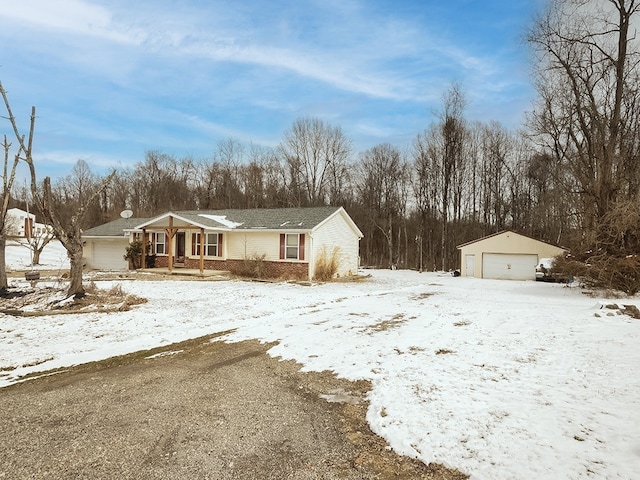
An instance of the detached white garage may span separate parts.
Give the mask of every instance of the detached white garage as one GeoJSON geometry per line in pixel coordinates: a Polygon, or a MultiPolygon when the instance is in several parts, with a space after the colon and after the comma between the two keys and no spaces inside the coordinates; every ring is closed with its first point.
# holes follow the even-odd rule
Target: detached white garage
{"type": "Polygon", "coordinates": [[[474,241],[463,244],[457,247],[461,253],[461,276],[494,279],[517,280],[535,280],[535,269],[541,259],[553,257],[562,254],[565,250],[561,248],[511,231],[503,231],[474,241]]]}

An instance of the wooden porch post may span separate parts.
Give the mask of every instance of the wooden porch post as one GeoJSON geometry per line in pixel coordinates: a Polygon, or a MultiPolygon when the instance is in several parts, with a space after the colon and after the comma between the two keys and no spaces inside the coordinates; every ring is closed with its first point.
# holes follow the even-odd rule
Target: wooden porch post
{"type": "Polygon", "coordinates": [[[168,270],[171,274],[173,266],[173,237],[175,234],[173,227],[173,217],[169,215],[169,227],[166,232],[169,240],[168,243],[168,270]]]}
{"type": "Polygon", "coordinates": [[[204,229],[202,226],[200,229],[200,274],[203,274],[204,268],[204,256],[205,242],[204,229]]]}
{"type": "Polygon", "coordinates": [[[146,229],[142,228],[142,247],[141,264],[141,268],[144,269],[146,268],[146,229]]]}

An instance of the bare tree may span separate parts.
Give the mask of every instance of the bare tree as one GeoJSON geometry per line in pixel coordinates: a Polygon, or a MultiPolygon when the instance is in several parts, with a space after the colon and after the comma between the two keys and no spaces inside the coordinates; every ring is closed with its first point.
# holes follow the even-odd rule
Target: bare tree
{"type": "MultiPolygon", "coordinates": [[[[8,288],[8,281],[6,269],[6,256],[5,258],[7,234],[10,226],[7,216],[8,209],[11,192],[15,178],[16,171],[20,156],[16,154],[10,168],[9,167],[9,161],[11,144],[8,141],[5,134],[3,142],[4,159],[3,168],[2,202],[0,212],[0,290],[8,288]]],[[[0,82],[0,90],[2,86],[0,82]]]]}
{"type": "Polygon", "coordinates": [[[243,145],[237,140],[231,138],[218,142],[218,149],[214,157],[214,160],[210,167],[209,174],[213,179],[215,204],[215,208],[239,208],[243,202],[243,195],[241,187],[240,170],[244,160],[245,151],[243,145]]]}
{"type": "Polygon", "coordinates": [[[637,128],[640,124],[640,46],[636,31],[640,12],[640,3],[636,0],[554,0],[547,11],[538,19],[529,36],[529,41],[537,55],[539,102],[529,121],[544,154],[551,156],[555,183],[562,186],[566,195],[571,196],[578,228],[572,243],[572,261],[564,264],[565,272],[578,274],[590,278],[593,285],[609,288],[619,288],[632,294],[640,289],[640,262],[635,237],[640,220],[637,207],[640,196],[640,177],[638,173],[639,143],[637,128]]]}
{"type": "Polygon", "coordinates": [[[419,218],[419,226],[417,234],[417,239],[420,256],[419,269],[423,270],[426,265],[435,268],[441,243],[437,241],[437,233],[441,227],[439,211],[442,180],[440,172],[439,153],[439,129],[433,124],[432,127],[418,135],[414,141],[413,150],[413,157],[414,175],[413,190],[416,208],[419,218]]]}
{"type": "Polygon", "coordinates": [[[280,152],[289,169],[290,181],[290,189],[293,196],[291,203],[296,206],[316,206],[330,203],[333,199],[329,198],[329,184],[332,179],[336,179],[342,170],[341,166],[345,164],[351,152],[351,143],[339,127],[334,127],[316,118],[302,118],[295,121],[291,128],[284,134],[284,138],[279,147],[280,152]]]}
{"type": "Polygon", "coordinates": [[[31,112],[29,133],[26,137],[20,133],[11,109],[6,92],[0,82],[0,89],[14,134],[19,144],[19,158],[27,164],[30,173],[32,197],[36,206],[43,215],[44,223],[51,225],[56,236],[66,250],[70,263],[70,282],[67,292],[68,296],[82,296],[85,292],[82,280],[82,272],[83,264],[82,260],[83,248],[81,234],[81,225],[88,208],[107,187],[114,175],[115,171],[105,178],[101,185],[74,210],[67,222],[62,222],[60,209],[56,207],[56,203],[52,191],[50,177],[45,177],[40,192],[38,185],[32,150],[35,129],[36,109],[32,107],[31,112]]]}
{"type": "MultiPolygon", "coordinates": [[[[439,264],[443,270],[449,269],[454,261],[455,248],[450,233],[450,220],[459,220],[462,215],[463,185],[465,181],[465,171],[466,165],[464,156],[467,133],[466,123],[463,114],[466,101],[459,85],[453,84],[443,97],[443,109],[440,115],[440,121],[418,136],[414,143],[413,154],[415,170],[417,175],[414,191],[417,195],[417,204],[420,211],[423,224],[428,221],[427,216],[431,214],[431,221],[437,213],[439,220],[440,244],[438,249],[440,253],[439,264]]],[[[431,244],[429,248],[431,254],[434,254],[435,245],[431,244]]]]}
{"type": "Polygon", "coordinates": [[[40,264],[40,257],[44,249],[55,237],[54,230],[47,225],[39,230],[32,233],[26,239],[28,246],[32,253],[32,257],[31,262],[32,266],[40,264]]]}
{"type": "MultiPolygon", "coordinates": [[[[639,90],[638,86],[640,53],[633,24],[640,11],[640,4],[635,0],[554,0],[547,11],[538,19],[528,38],[536,54],[537,85],[540,96],[537,108],[531,118],[531,126],[547,152],[555,156],[574,179],[568,186],[573,194],[578,196],[583,211],[584,229],[589,235],[594,235],[599,223],[608,213],[612,205],[639,191],[636,185],[627,185],[629,178],[623,178],[632,162],[637,171],[637,154],[630,157],[629,145],[637,144],[638,106],[639,90]]],[[[637,181],[639,176],[633,174],[632,181],[637,181]]]]}
{"type": "Polygon", "coordinates": [[[397,265],[398,256],[397,251],[394,247],[398,234],[401,217],[405,213],[410,174],[408,166],[397,149],[388,144],[380,144],[362,154],[360,164],[360,174],[357,183],[357,188],[367,220],[367,224],[364,228],[369,232],[365,237],[365,255],[367,261],[382,261],[385,257],[390,267],[397,265]],[[386,252],[380,251],[379,255],[373,254],[377,249],[375,241],[379,238],[380,233],[383,239],[382,246],[386,252]]]}

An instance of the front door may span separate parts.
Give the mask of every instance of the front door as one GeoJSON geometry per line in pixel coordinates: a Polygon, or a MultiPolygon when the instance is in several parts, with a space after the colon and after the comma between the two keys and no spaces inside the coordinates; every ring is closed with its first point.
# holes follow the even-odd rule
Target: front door
{"type": "Polygon", "coordinates": [[[177,232],[176,235],[176,244],[175,259],[175,263],[184,263],[185,259],[185,232],[177,232]]]}

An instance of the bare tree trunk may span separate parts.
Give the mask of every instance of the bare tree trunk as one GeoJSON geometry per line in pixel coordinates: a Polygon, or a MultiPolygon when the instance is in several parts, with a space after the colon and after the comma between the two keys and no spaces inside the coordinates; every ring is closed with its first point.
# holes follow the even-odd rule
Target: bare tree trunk
{"type": "Polygon", "coordinates": [[[6,236],[4,233],[0,233],[0,291],[5,290],[8,286],[8,281],[6,269],[6,262],[5,258],[6,246],[6,236]]]}
{"type": "MultiPolygon", "coordinates": [[[[9,172],[9,153],[11,145],[7,140],[6,134],[3,141],[4,159],[2,180],[3,178],[2,199],[2,203],[0,207],[0,237],[2,242],[0,254],[1,255],[0,266],[0,289],[4,289],[8,287],[8,282],[6,270],[5,250],[8,224],[7,221],[7,216],[9,201],[19,159],[17,154],[15,158],[11,169],[9,172]]],[[[0,84],[0,90],[4,93],[1,82],[0,84]]]]}
{"type": "Polygon", "coordinates": [[[389,213],[388,220],[388,231],[387,235],[388,249],[390,268],[394,268],[395,262],[394,264],[393,245],[393,219],[391,213],[389,213]]]}
{"type": "Polygon", "coordinates": [[[34,249],[36,248],[32,249],[32,259],[31,264],[32,266],[39,265],[40,263],[40,257],[42,250],[43,249],[34,249]]]}
{"type": "Polygon", "coordinates": [[[67,252],[70,263],[70,283],[67,292],[68,296],[80,296],[84,295],[84,287],[82,282],[83,260],[82,261],[83,255],[82,240],[68,243],[64,248],[67,248],[67,252]]]}

